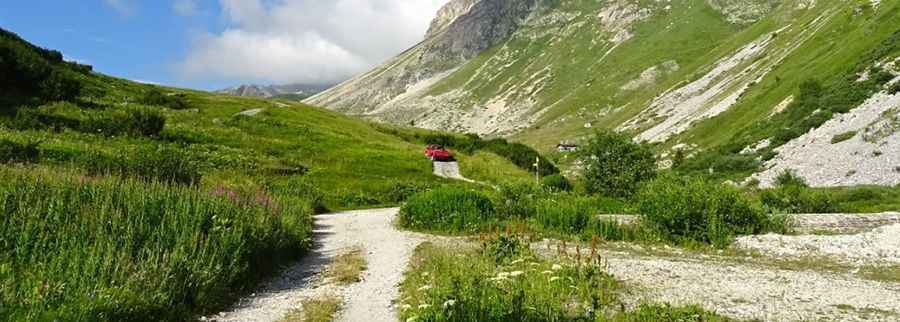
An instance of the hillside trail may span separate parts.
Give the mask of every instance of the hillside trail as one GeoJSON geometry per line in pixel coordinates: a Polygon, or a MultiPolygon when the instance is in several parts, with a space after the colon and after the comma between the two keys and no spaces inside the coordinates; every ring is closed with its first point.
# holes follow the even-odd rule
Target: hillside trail
{"type": "Polygon", "coordinates": [[[458,180],[467,182],[472,183],[477,183],[476,181],[466,178],[461,175],[459,164],[457,161],[449,161],[445,162],[441,161],[433,161],[433,171],[434,175],[444,178],[458,180]]]}
{"type": "Polygon", "coordinates": [[[202,320],[225,321],[277,321],[290,311],[300,308],[302,300],[325,295],[338,296],[344,300],[337,321],[398,321],[398,315],[392,302],[399,294],[398,286],[415,247],[427,238],[423,235],[399,231],[393,225],[393,221],[398,212],[397,208],[354,211],[316,216],[315,237],[316,243],[312,251],[300,261],[287,269],[281,274],[263,285],[261,290],[242,300],[230,310],[202,320]],[[345,286],[339,286],[327,280],[323,275],[325,269],[341,252],[354,247],[362,249],[367,265],[360,282],[345,286]]]}

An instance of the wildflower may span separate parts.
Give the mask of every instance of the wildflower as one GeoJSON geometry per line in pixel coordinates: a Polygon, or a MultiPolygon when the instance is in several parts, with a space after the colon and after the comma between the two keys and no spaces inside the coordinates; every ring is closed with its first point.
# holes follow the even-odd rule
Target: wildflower
{"type": "Polygon", "coordinates": [[[524,274],[524,272],[522,271],[514,271],[509,273],[509,276],[514,277],[516,277],[524,274]]]}
{"type": "Polygon", "coordinates": [[[432,306],[429,304],[422,304],[418,306],[418,309],[426,309],[432,306]]]}
{"type": "Polygon", "coordinates": [[[456,304],[456,300],[451,299],[446,301],[442,304],[443,308],[447,308],[456,304]]]}
{"type": "Polygon", "coordinates": [[[408,322],[414,322],[418,321],[418,317],[417,316],[413,316],[409,318],[405,321],[408,322]]]}
{"type": "Polygon", "coordinates": [[[552,270],[557,271],[562,269],[562,266],[558,264],[554,264],[551,268],[552,270]]]}
{"type": "Polygon", "coordinates": [[[553,273],[552,271],[546,270],[548,271],[543,271],[542,274],[548,275],[553,273]]]}
{"type": "Polygon", "coordinates": [[[524,262],[524,259],[519,259],[517,260],[516,260],[510,263],[512,265],[518,264],[524,262]]]}
{"type": "Polygon", "coordinates": [[[504,279],[510,276],[510,273],[506,272],[502,272],[498,273],[497,279],[498,278],[502,278],[504,279]]]}
{"type": "Polygon", "coordinates": [[[418,291],[426,291],[432,289],[432,286],[430,284],[426,284],[428,285],[425,285],[419,288],[418,291]]]}
{"type": "Polygon", "coordinates": [[[411,308],[411,305],[407,304],[404,304],[400,306],[401,310],[407,310],[411,308]]]}
{"type": "Polygon", "coordinates": [[[556,281],[560,279],[560,277],[554,276],[555,277],[551,277],[549,281],[552,282],[556,281]]]}
{"type": "Polygon", "coordinates": [[[420,275],[423,277],[427,277],[429,276],[429,272],[424,272],[420,275]]]}

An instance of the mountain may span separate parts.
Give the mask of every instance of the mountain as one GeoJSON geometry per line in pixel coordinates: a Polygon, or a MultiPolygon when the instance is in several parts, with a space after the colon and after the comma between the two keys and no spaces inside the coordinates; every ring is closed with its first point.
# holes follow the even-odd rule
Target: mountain
{"type": "Polygon", "coordinates": [[[453,0],[442,9],[422,42],[373,70],[307,99],[308,103],[388,122],[428,128],[508,137],[547,151],[561,140],[576,141],[600,128],[632,133],[638,140],[655,144],[667,167],[677,153],[692,158],[691,169],[729,172],[737,180],[756,172],[764,185],[771,183],[771,171],[796,170],[817,186],[869,183],[900,184],[900,153],[894,153],[896,119],[900,106],[896,101],[897,59],[900,54],[900,1],[839,0],[683,0],[661,1],[621,0],[453,0]],[[809,158],[813,153],[800,153],[801,142],[831,140],[832,133],[811,133],[817,138],[801,137],[830,123],[853,117],[860,106],[879,106],[866,114],[880,115],[867,124],[841,130],[861,133],[859,137],[842,143],[854,145],[829,152],[831,159],[809,158]],[[837,166],[840,154],[848,151],[868,156],[837,166]],[[881,131],[877,139],[860,139],[866,131],[881,131]],[[832,166],[839,170],[825,174],[821,169],[832,166]],[[822,95],[816,99],[804,87],[822,95]]]}
{"type": "Polygon", "coordinates": [[[296,100],[300,100],[323,91],[333,85],[315,85],[303,84],[271,85],[265,86],[263,85],[245,84],[215,91],[216,93],[230,95],[234,96],[271,98],[276,97],[291,99],[296,100]]]}

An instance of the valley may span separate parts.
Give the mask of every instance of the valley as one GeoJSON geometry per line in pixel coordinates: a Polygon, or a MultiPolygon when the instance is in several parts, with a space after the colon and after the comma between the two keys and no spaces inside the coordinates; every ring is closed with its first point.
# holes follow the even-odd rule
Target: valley
{"type": "MultiPolygon", "coordinates": [[[[900,1],[856,0],[448,0],[431,21],[420,42],[384,62],[337,85],[242,85],[215,92],[159,85],[111,76],[0,27],[0,227],[0,321],[580,321],[613,322],[674,321],[900,321],[900,147],[900,1]]],[[[224,12],[256,32],[283,21],[250,7],[229,7],[224,12]]],[[[297,43],[275,42],[261,50],[282,50],[297,43]]]]}

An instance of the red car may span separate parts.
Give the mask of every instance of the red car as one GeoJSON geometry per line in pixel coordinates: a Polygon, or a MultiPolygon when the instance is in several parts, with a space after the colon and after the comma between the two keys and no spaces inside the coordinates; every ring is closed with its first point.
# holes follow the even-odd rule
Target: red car
{"type": "Polygon", "coordinates": [[[433,145],[428,145],[425,150],[425,155],[433,161],[453,161],[453,157],[450,151],[439,145],[433,145]]]}

